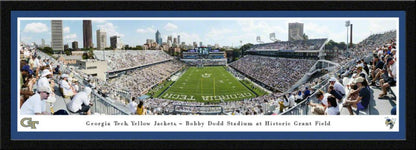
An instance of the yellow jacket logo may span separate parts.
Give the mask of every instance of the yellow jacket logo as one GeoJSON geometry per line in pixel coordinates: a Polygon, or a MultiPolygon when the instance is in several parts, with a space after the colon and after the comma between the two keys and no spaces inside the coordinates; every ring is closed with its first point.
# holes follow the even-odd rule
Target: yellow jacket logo
{"type": "Polygon", "coordinates": [[[32,121],[32,118],[25,118],[21,119],[20,123],[22,127],[31,127],[31,129],[36,129],[36,124],[39,124],[39,121],[32,121]]]}

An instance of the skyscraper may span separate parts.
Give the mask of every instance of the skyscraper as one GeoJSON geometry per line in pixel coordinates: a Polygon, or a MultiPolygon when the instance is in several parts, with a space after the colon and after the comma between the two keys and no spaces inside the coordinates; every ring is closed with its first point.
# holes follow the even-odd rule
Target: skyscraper
{"type": "Polygon", "coordinates": [[[42,41],[41,39],[42,43],[41,47],[43,47],[41,48],[45,47],[45,41],[42,37],[42,41]]]}
{"type": "Polygon", "coordinates": [[[51,23],[51,40],[52,38],[51,46],[55,54],[56,53],[63,53],[64,48],[63,41],[63,35],[62,20],[52,20],[51,23]]]}
{"type": "Polygon", "coordinates": [[[167,42],[169,47],[173,46],[172,45],[172,36],[171,35],[167,37],[167,42]]]}
{"type": "Polygon", "coordinates": [[[158,45],[162,45],[162,40],[160,32],[157,30],[155,37],[155,40],[158,45]]]}
{"type": "Polygon", "coordinates": [[[74,50],[78,50],[78,42],[77,41],[73,41],[72,44],[72,49],[74,50]]]}
{"type": "Polygon", "coordinates": [[[122,45],[120,38],[120,36],[115,35],[110,37],[110,42],[111,48],[116,49],[121,49],[122,45]]]}
{"type": "Polygon", "coordinates": [[[97,48],[98,50],[102,50],[106,48],[106,32],[103,31],[99,29],[99,30],[96,31],[97,41],[97,48]]]}
{"type": "Polygon", "coordinates": [[[84,47],[82,48],[92,48],[92,25],[91,20],[83,20],[83,45],[84,47]]]}
{"type": "Polygon", "coordinates": [[[177,43],[180,44],[181,43],[180,40],[180,35],[178,35],[177,39],[177,43]]]}
{"type": "Polygon", "coordinates": [[[204,43],[200,42],[200,47],[204,46],[202,44],[204,43]]]}
{"type": "Polygon", "coordinates": [[[288,41],[299,40],[303,40],[303,23],[299,23],[295,22],[297,23],[289,23],[288,36],[288,41]]]}

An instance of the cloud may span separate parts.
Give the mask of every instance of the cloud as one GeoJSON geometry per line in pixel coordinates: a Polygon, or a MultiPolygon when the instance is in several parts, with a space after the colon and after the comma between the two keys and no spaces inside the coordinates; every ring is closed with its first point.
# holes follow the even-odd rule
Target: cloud
{"type": "Polygon", "coordinates": [[[260,36],[262,41],[267,42],[272,42],[270,41],[269,40],[269,34],[272,33],[276,33],[276,38],[280,40],[287,40],[283,38],[286,37],[288,32],[287,29],[284,29],[281,23],[275,23],[267,22],[260,20],[240,20],[236,23],[240,26],[241,30],[241,35],[231,36],[237,38],[237,37],[240,39],[232,39],[232,41],[238,41],[238,44],[241,39],[244,43],[248,42],[253,43],[257,43],[256,40],[256,36],[260,36]]]}
{"type": "Polygon", "coordinates": [[[369,31],[374,34],[375,33],[381,33],[391,30],[396,29],[397,25],[396,21],[386,20],[373,20],[371,21],[370,22],[368,27],[368,31],[369,31]]]}
{"type": "Polygon", "coordinates": [[[219,42],[228,40],[230,35],[234,32],[232,29],[224,28],[219,28],[221,29],[216,28],[212,28],[210,31],[205,34],[205,40],[203,41],[209,42],[205,44],[212,44],[217,43],[219,42]]]}
{"type": "Polygon", "coordinates": [[[26,25],[23,31],[26,32],[31,32],[38,33],[47,32],[48,30],[48,29],[47,25],[42,23],[37,22],[35,23],[31,23],[26,25]]]}
{"type": "Polygon", "coordinates": [[[32,37],[25,36],[21,38],[21,41],[27,43],[31,42],[32,38],[32,37]]]}
{"type": "Polygon", "coordinates": [[[74,39],[78,36],[75,34],[70,34],[68,35],[67,35],[63,38],[68,39],[74,39]]]}
{"type": "MultiPolygon", "coordinates": [[[[312,39],[313,38],[329,38],[335,36],[333,35],[338,35],[338,32],[335,34],[331,31],[329,27],[325,25],[313,23],[305,23],[304,26],[304,33],[309,36],[308,37],[312,39]]],[[[347,35],[343,34],[341,35],[345,35],[345,36],[347,35]]],[[[343,31],[342,31],[340,32],[345,32],[343,31]]]]}
{"type": "Polygon", "coordinates": [[[164,29],[168,31],[172,31],[178,29],[178,26],[174,24],[170,23],[167,23],[164,27],[164,29]]]}
{"type": "Polygon", "coordinates": [[[108,22],[103,25],[97,25],[98,28],[106,32],[107,34],[107,36],[112,36],[117,35],[121,37],[124,37],[125,35],[118,32],[116,30],[118,27],[111,23],[108,22]]]}
{"type": "Polygon", "coordinates": [[[230,34],[228,33],[234,32],[230,29],[224,28],[220,29],[216,28],[213,28],[206,34],[211,37],[216,37],[221,36],[225,34],[230,34]]]}
{"type": "Polygon", "coordinates": [[[66,44],[71,43],[74,41],[79,41],[77,38],[77,34],[73,33],[74,34],[68,34],[64,36],[64,40],[65,42],[63,43],[68,43],[66,44]]]}
{"type": "Polygon", "coordinates": [[[139,28],[135,31],[138,33],[156,33],[155,29],[151,28],[153,27],[150,27],[146,28],[139,28]]]}
{"type": "Polygon", "coordinates": [[[63,30],[64,33],[70,33],[70,28],[68,27],[64,27],[63,30]]]}

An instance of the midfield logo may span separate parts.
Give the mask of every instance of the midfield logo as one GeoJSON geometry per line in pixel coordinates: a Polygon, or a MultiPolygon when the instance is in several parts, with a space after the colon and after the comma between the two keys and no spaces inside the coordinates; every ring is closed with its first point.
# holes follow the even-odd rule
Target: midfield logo
{"type": "Polygon", "coordinates": [[[20,122],[21,126],[24,127],[31,127],[31,129],[36,129],[36,124],[39,124],[39,121],[32,121],[32,118],[23,118],[20,122]]]}
{"type": "Polygon", "coordinates": [[[207,73],[200,75],[204,78],[208,78],[212,75],[210,74],[207,73]]]}

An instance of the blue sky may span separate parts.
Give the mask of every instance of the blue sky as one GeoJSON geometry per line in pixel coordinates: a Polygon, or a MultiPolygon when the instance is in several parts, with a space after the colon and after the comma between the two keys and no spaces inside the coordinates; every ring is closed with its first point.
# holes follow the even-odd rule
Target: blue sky
{"type": "MultiPolygon", "coordinates": [[[[224,19],[206,18],[208,19],[200,18],[195,20],[189,19],[175,19],[163,18],[165,19],[139,20],[103,20],[93,19],[92,24],[93,42],[96,47],[96,29],[103,29],[107,34],[107,48],[110,44],[109,36],[119,35],[124,44],[129,44],[130,46],[143,45],[147,39],[155,39],[155,33],[158,29],[162,36],[164,43],[169,35],[176,37],[180,34],[181,42],[189,44],[195,41],[198,43],[202,41],[204,45],[212,44],[210,45],[218,44],[221,46],[240,46],[240,40],[243,44],[248,43],[256,43],[256,37],[260,36],[262,41],[266,42],[271,42],[268,34],[274,32],[279,40],[286,41],[288,37],[288,23],[293,22],[299,22],[304,23],[304,33],[311,38],[328,38],[338,42],[345,42],[347,38],[346,32],[345,21],[350,20],[353,25],[353,42],[356,43],[364,39],[373,33],[380,33],[395,29],[399,26],[396,20],[389,18],[306,18],[276,18],[272,19],[252,18],[230,18],[224,19]]],[[[40,44],[43,37],[46,44],[50,44],[51,39],[50,20],[34,20],[26,19],[20,21],[20,32],[21,40],[26,43],[33,42],[40,44]]],[[[63,20],[64,31],[64,44],[69,44],[71,48],[71,41],[78,41],[80,49],[83,47],[82,24],[82,20],[63,20]]]]}

